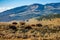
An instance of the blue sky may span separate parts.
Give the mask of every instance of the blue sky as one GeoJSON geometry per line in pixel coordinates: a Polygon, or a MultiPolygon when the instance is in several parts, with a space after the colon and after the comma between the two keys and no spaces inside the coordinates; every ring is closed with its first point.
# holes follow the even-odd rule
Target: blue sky
{"type": "Polygon", "coordinates": [[[26,5],[28,5],[36,3],[44,4],[51,3],[56,3],[60,2],[60,0],[0,0],[0,12],[2,12],[9,9],[21,6],[26,5]]]}

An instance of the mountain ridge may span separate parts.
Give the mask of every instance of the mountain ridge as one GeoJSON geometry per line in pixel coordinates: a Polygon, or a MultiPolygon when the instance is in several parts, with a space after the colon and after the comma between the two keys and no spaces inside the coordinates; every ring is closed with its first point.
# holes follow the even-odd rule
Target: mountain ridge
{"type": "Polygon", "coordinates": [[[54,14],[60,14],[60,3],[56,3],[44,4],[46,5],[36,3],[35,4],[22,6],[21,7],[17,7],[3,12],[1,13],[0,14],[0,21],[6,21],[19,20],[25,20],[36,17],[43,15],[54,14]],[[1,17],[2,17],[2,18],[1,19],[1,17]]]}

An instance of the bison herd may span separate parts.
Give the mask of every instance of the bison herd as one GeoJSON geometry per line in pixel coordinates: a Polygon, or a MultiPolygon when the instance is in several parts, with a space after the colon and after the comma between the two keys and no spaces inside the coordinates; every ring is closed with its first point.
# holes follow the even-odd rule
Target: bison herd
{"type": "MultiPolygon", "coordinates": [[[[23,39],[31,38],[31,37],[34,38],[34,40],[36,40],[35,38],[39,37],[38,38],[41,38],[42,37],[43,40],[47,40],[47,39],[44,39],[45,37],[47,37],[47,38],[50,37],[50,34],[52,34],[53,35],[55,33],[55,34],[60,32],[60,26],[54,27],[53,28],[49,28],[49,26],[48,25],[43,25],[41,23],[31,24],[30,26],[29,24],[26,24],[26,22],[12,22],[12,23],[10,23],[9,25],[5,26],[4,27],[7,27],[5,29],[1,28],[1,27],[3,27],[3,25],[0,25],[0,38],[6,38],[7,37],[8,38],[9,37],[9,38],[23,38],[23,39]],[[46,35],[46,33],[49,34],[47,36],[45,36],[46,35]],[[6,36],[6,35],[9,35],[9,36],[6,36]],[[2,30],[1,29],[2,29],[2,30]],[[13,32],[12,32],[13,31],[13,32]],[[49,35],[49,36],[48,36],[49,35]]],[[[59,38],[60,39],[60,38],[59,38]]],[[[38,39],[37,39],[38,40],[38,39]]],[[[40,39],[39,39],[40,40],[40,39]]]]}

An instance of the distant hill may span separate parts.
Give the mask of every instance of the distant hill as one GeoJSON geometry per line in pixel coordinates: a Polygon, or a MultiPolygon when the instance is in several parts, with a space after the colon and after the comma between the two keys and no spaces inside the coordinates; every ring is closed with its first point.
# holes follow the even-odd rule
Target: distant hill
{"type": "Polygon", "coordinates": [[[14,8],[9,10],[3,11],[5,12],[0,13],[0,22],[3,22],[15,20],[23,20],[23,21],[28,19],[40,16],[52,14],[60,14],[60,3],[51,3],[43,5],[42,4],[34,3],[36,4],[27,5],[19,7],[14,8]]]}
{"type": "Polygon", "coordinates": [[[50,14],[48,15],[40,16],[35,19],[39,20],[48,19],[59,18],[60,18],[60,14],[50,14]]]}

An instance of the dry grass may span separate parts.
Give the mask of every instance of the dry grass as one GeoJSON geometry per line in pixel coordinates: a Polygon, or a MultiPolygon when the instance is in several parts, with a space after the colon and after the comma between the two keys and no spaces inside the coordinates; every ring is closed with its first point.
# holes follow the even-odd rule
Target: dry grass
{"type": "Polygon", "coordinates": [[[60,18],[55,18],[57,19],[53,19],[49,20],[45,19],[41,21],[39,21],[35,19],[31,19],[27,22],[28,21],[22,22],[14,22],[14,24],[12,20],[12,22],[0,22],[0,40],[60,40],[60,18]]]}

